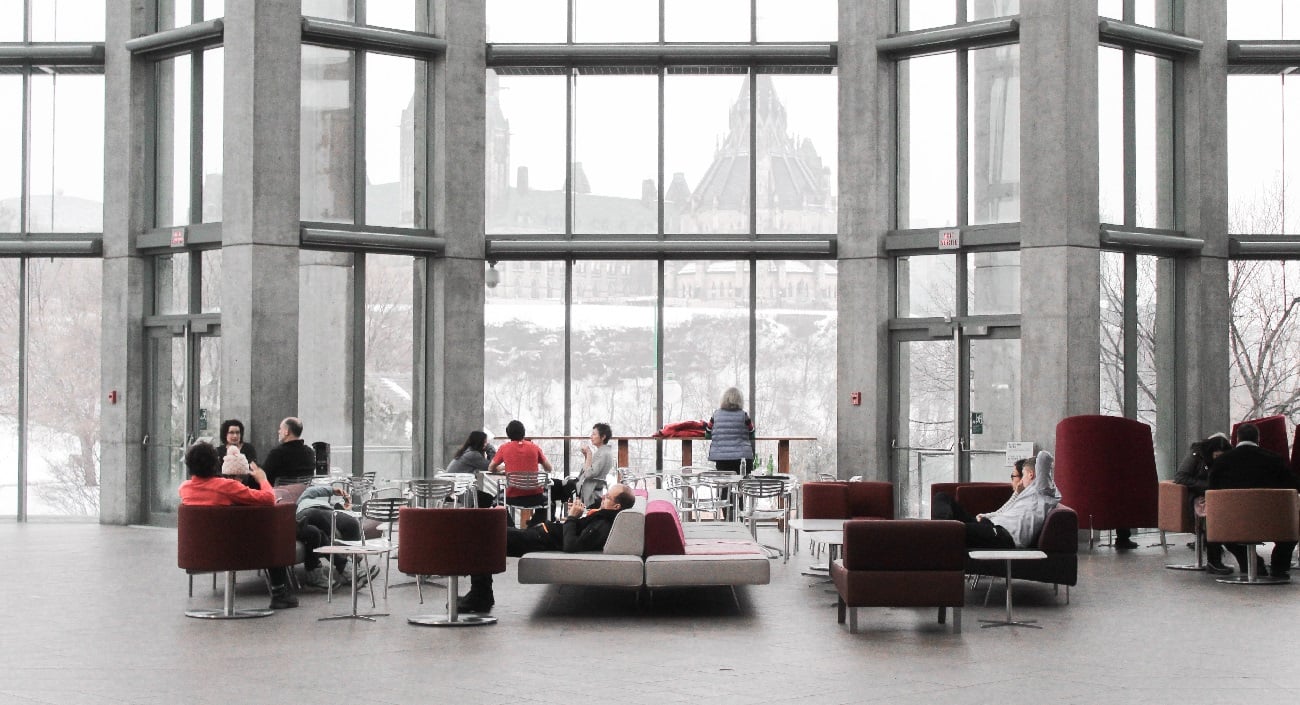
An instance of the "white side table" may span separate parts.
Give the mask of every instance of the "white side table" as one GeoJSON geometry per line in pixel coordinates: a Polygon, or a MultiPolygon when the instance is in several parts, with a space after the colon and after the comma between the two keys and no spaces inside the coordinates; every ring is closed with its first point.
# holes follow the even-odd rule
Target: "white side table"
{"type": "Polygon", "coordinates": [[[1036,550],[972,550],[968,552],[970,558],[977,560],[1005,560],[1006,601],[1006,620],[995,620],[981,619],[982,628],[1008,626],[1023,626],[1033,628],[1042,628],[1035,624],[1036,620],[1014,620],[1013,615],[1012,567],[1013,561],[1044,559],[1048,556],[1045,552],[1036,550]]]}

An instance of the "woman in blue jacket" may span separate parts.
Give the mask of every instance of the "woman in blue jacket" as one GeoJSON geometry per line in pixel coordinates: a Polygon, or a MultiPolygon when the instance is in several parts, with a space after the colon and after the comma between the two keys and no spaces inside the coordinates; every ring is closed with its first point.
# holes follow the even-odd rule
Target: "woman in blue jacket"
{"type": "Polygon", "coordinates": [[[748,413],[743,410],[743,396],[737,388],[731,387],[723,393],[719,409],[715,411],[708,425],[711,435],[711,441],[708,459],[713,462],[718,470],[736,472],[740,472],[742,460],[751,469],[754,456],[753,434],[754,425],[748,413]]]}

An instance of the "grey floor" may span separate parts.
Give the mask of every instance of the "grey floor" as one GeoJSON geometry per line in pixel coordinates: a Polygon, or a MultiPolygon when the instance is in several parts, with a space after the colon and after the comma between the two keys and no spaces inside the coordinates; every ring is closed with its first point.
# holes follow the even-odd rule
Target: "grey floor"
{"type": "MultiPolygon", "coordinates": [[[[983,587],[968,592],[964,632],[957,636],[934,622],[934,610],[864,609],[857,636],[836,624],[833,597],[799,574],[810,559],[806,549],[788,564],[772,561],[773,584],[739,589],[739,608],[726,589],[657,592],[650,607],[637,608],[630,592],[517,585],[511,570],[497,579],[497,625],[474,629],[437,629],[407,625],[405,616],[439,611],[444,592],[428,592],[422,607],[412,586],[393,587],[379,623],[316,620],[346,607],[342,600],[328,605],[322,592],[302,593],[302,606],[264,619],[214,622],[183,617],[185,609],[221,605],[207,578],[196,579],[195,598],[186,598],[186,575],[176,567],[174,530],[71,524],[0,524],[6,571],[0,602],[0,703],[400,703],[492,703],[601,701],[623,703],[723,702],[733,705],[756,703],[1172,703],[1296,702],[1300,694],[1300,583],[1273,587],[1236,587],[1218,584],[1204,574],[1164,570],[1165,562],[1192,560],[1182,535],[1167,556],[1150,535],[1137,535],[1144,548],[1121,555],[1105,547],[1081,555],[1080,580],[1068,605],[1048,585],[1016,584],[1017,615],[1037,619],[1044,629],[980,629],[978,619],[1001,617],[1003,592],[996,587],[986,608],[983,587]]],[[[243,573],[238,587],[242,606],[265,606],[265,589],[253,573],[243,573]]]]}

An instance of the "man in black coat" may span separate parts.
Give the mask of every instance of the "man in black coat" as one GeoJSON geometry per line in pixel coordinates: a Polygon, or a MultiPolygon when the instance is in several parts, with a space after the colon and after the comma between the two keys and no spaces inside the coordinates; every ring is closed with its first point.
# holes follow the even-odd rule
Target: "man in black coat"
{"type": "MultiPolygon", "coordinates": [[[[517,557],[536,551],[586,552],[603,550],[617,514],[624,509],[634,506],[636,499],[630,488],[620,483],[611,486],[598,505],[588,510],[577,498],[569,504],[567,522],[552,521],[539,523],[525,529],[507,528],[506,556],[517,557]]],[[[485,613],[490,611],[494,603],[492,574],[471,576],[471,590],[458,600],[458,609],[467,612],[485,613]]]]}
{"type": "MultiPolygon", "coordinates": [[[[1300,489],[1300,483],[1282,457],[1259,446],[1259,430],[1254,424],[1244,424],[1237,429],[1238,443],[1236,447],[1220,456],[1212,463],[1209,476],[1208,490],[1270,488],[1300,489]]],[[[1269,574],[1279,577],[1288,577],[1292,554],[1297,546],[1296,542],[1276,542],[1271,557],[1269,574]]],[[[1221,555],[1218,544],[1208,544],[1207,549],[1211,572],[1221,572],[1227,568],[1220,563],[1221,555]]],[[[1246,572],[1248,555],[1244,545],[1227,543],[1227,548],[1236,558],[1242,572],[1246,572]]]]}
{"type": "Polygon", "coordinates": [[[278,429],[278,438],[281,443],[270,450],[261,466],[271,484],[275,484],[277,478],[284,477],[293,478],[315,475],[315,452],[302,440],[303,426],[302,421],[294,416],[283,419],[278,429]]]}

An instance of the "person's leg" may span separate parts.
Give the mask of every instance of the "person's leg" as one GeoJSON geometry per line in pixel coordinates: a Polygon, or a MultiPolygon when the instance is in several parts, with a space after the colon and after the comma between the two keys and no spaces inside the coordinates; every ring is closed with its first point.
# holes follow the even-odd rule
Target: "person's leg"
{"type": "Polygon", "coordinates": [[[977,521],[965,523],[966,533],[966,544],[968,548],[977,549],[1012,549],[1016,547],[1014,541],[1007,532],[986,519],[977,521]]]}
{"type": "Polygon", "coordinates": [[[1289,576],[1291,568],[1292,556],[1297,546],[1297,542],[1276,542],[1271,555],[1270,566],[1270,575],[1277,577],[1289,576]]]}
{"type": "Polygon", "coordinates": [[[273,610],[296,608],[299,600],[289,591],[288,574],[286,567],[266,568],[268,580],[271,586],[271,600],[269,608],[273,610]]]}
{"type": "Polygon", "coordinates": [[[737,459],[738,460],[722,460],[714,461],[715,466],[718,471],[724,471],[736,473],[740,471],[741,460],[737,459]]]}
{"type": "MultiPolygon", "coordinates": [[[[1248,553],[1245,546],[1239,543],[1227,543],[1222,545],[1232,554],[1236,561],[1240,572],[1243,573],[1248,573],[1248,553]]],[[[1262,558],[1258,563],[1262,566],[1262,558]]]]}
{"type": "Polygon", "coordinates": [[[947,493],[939,492],[934,496],[934,500],[931,510],[932,519],[955,520],[969,523],[976,522],[977,518],[968,512],[947,493]]]}

